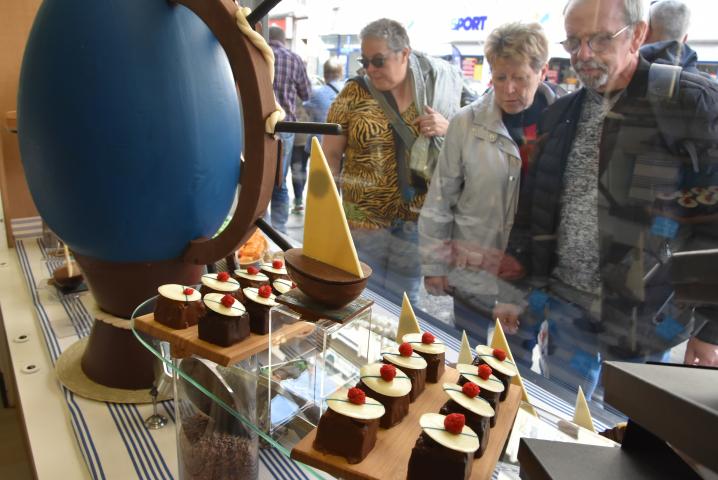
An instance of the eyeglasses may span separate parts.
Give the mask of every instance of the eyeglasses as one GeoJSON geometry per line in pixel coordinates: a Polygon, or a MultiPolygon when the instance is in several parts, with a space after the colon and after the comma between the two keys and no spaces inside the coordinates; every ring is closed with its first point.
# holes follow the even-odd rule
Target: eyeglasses
{"type": "MultiPolygon", "coordinates": [[[[588,38],[586,42],[591,51],[595,53],[600,53],[607,50],[611,45],[612,41],[627,30],[632,25],[626,25],[614,34],[603,32],[594,34],[588,38]]],[[[568,53],[575,54],[579,52],[582,44],[582,40],[578,38],[572,37],[560,42],[560,43],[568,53]]]]}
{"type": "Polygon", "coordinates": [[[368,68],[370,64],[377,68],[381,68],[385,65],[388,55],[381,54],[377,54],[370,59],[368,59],[361,57],[356,60],[361,64],[364,69],[368,68]]]}

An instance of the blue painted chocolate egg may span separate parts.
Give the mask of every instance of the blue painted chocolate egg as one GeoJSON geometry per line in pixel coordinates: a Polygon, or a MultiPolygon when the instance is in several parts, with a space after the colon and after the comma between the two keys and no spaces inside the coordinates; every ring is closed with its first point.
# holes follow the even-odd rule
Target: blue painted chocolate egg
{"type": "Polygon", "coordinates": [[[243,131],[237,92],[226,55],[206,25],[188,9],[163,0],[45,0],[38,12],[27,45],[22,66],[18,104],[18,131],[23,165],[36,206],[49,226],[76,252],[99,259],[124,262],[163,260],[178,257],[191,239],[214,234],[230,208],[239,175],[243,131]]]}

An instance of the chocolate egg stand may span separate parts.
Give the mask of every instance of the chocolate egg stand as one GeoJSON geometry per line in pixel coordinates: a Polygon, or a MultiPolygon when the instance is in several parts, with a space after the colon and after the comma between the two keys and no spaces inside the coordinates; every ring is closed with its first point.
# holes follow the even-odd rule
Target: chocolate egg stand
{"type": "MultiPolygon", "coordinates": [[[[303,130],[315,133],[337,133],[338,126],[275,123],[271,132],[265,120],[277,113],[268,61],[237,24],[238,6],[230,0],[181,0],[176,2],[131,0],[112,6],[112,16],[104,2],[83,3],[58,0],[44,3],[38,13],[26,49],[20,81],[18,128],[22,158],[32,195],[44,220],[69,246],[84,275],[99,311],[84,352],[78,356],[84,375],[101,386],[130,390],[149,389],[154,382],[153,355],[140,345],[131,333],[129,319],[136,306],[156,294],[157,286],[166,283],[196,284],[205,266],[228,256],[249,238],[268,205],[274,185],[279,182],[280,144],[274,132],[303,130]],[[229,211],[239,179],[238,209],[222,233],[212,238],[229,211]],[[138,35],[138,23],[147,29],[138,35]],[[239,165],[243,146],[244,162],[239,165]]],[[[277,1],[265,3],[245,19],[253,26],[277,1]]]]}

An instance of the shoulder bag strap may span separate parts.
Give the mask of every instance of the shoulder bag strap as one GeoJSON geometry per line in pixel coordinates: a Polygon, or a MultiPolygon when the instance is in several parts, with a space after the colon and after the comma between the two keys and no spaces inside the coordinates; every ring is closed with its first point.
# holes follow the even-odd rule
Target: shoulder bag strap
{"type": "Polygon", "coordinates": [[[417,138],[406,124],[397,111],[388,102],[384,94],[376,89],[371,83],[368,77],[364,76],[363,80],[367,88],[384,112],[392,126],[402,140],[402,141],[409,150],[417,138]]]}

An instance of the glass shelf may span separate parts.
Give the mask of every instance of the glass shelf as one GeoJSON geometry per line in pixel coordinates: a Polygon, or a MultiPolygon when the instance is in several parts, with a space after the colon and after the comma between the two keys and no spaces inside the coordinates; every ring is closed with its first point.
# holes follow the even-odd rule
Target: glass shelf
{"type": "MultiPolygon", "coordinates": [[[[320,320],[307,324],[297,336],[282,335],[280,328],[302,321],[302,317],[290,308],[280,305],[271,309],[266,348],[227,367],[194,355],[173,359],[169,343],[156,339],[136,328],[135,319],[153,312],[157,296],[137,307],[132,316],[132,329],[138,340],[165,364],[168,378],[173,378],[178,435],[178,455],[183,479],[193,477],[185,473],[193,471],[197,450],[203,450],[205,445],[213,445],[215,449],[228,448],[254,453],[248,457],[257,457],[257,448],[273,448],[289,458],[292,447],[316,426],[325,408],[324,399],[338,388],[357,384],[360,366],[379,359],[381,348],[390,340],[374,332],[377,327],[372,325],[371,302],[353,311],[351,318],[343,323],[330,320],[320,320]]],[[[253,478],[250,466],[230,457],[221,461],[219,467],[245,471],[239,478],[253,478]]],[[[312,468],[302,465],[317,478],[322,478],[312,468]]]]}
{"type": "MultiPolygon", "coordinates": [[[[140,304],[132,314],[132,330],[139,342],[163,362],[165,373],[173,382],[175,415],[177,428],[177,447],[180,479],[192,479],[201,469],[214,468],[212,477],[247,479],[257,478],[259,461],[259,449],[273,449],[289,459],[291,450],[276,441],[257,422],[262,412],[260,398],[264,398],[260,381],[258,354],[227,367],[195,356],[180,358],[171,357],[169,344],[158,340],[136,329],[134,325],[134,318],[153,312],[157,296],[140,304]]],[[[326,478],[309,466],[296,462],[310,478],[322,479],[326,478]]]]}

